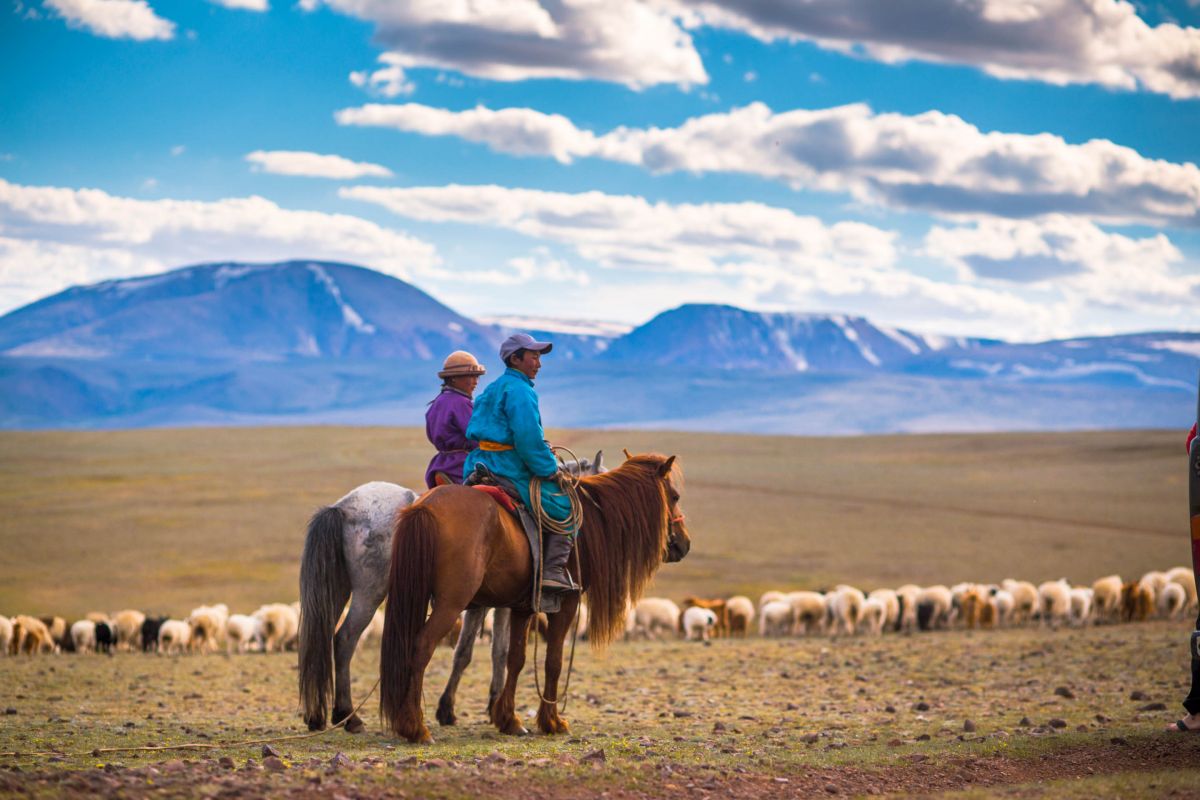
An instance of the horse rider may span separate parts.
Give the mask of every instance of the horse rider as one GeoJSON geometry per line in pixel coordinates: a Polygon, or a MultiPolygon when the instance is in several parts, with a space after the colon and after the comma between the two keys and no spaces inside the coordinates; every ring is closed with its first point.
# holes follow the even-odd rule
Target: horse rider
{"type": "MultiPolygon", "coordinates": [[[[500,346],[500,356],[506,367],[505,372],[488,386],[479,397],[466,432],[468,438],[478,442],[479,448],[467,455],[463,475],[469,475],[479,463],[495,474],[510,481],[532,514],[539,513],[531,504],[529,484],[535,476],[542,481],[541,511],[557,522],[567,522],[571,513],[570,501],[559,485],[559,465],[544,436],[537,395],[533,381],[541,367],[541,358],[552,350],[552,343],[538,341],[526,333],[517,333],[506,339],[500,346]]],[[[567,534],[547,534],[543,543],[542,591],[547,593],[580,591],[566,569],[576,531],[567,534]]]]}
{"type": "Polygon", "coordinates": [[[428,489],[443,483],[462,483],[463,465],[469,452],[477,448],[477,443],[467,438],[466,431],[473,412],[472,398],[480,376],[486,372],[473,355],[465,351],[455,351],[446,358],[438,377],[443,380],[440,394],[430,404],[425,416],[427,437],[437,450],[426,471],[425,478],[428,489]]]}

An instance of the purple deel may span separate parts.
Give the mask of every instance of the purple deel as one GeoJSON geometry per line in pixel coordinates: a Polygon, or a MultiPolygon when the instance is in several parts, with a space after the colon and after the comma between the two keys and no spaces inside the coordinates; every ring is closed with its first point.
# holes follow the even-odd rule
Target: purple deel
{"type": "Polygon", "coordinates": [[[463,465],[469,451],[477,448],[479,444],[466,438],[465,433],[473,412],[473,403],[469,396],[446,386],[426,411],[426,431],[428,439],[438,451],[430,463],[425,476],[427,487],[432,488],[434,484],[434,472],[442,471],[456,483],[461,483],[463,479],[463,465]]]}

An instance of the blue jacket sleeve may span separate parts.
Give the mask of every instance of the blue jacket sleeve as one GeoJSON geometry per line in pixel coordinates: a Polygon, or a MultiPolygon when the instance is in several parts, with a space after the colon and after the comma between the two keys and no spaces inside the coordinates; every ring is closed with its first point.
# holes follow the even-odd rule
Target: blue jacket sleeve
{"type": "Polygon", "coordinates": [[[515,386],[505,393],[505,411],[512,429],[514,449],[533,475],[543,478],[551,477],[557,472],[558,463],[544,438],[536,396],[531,389],[515,386]]]}

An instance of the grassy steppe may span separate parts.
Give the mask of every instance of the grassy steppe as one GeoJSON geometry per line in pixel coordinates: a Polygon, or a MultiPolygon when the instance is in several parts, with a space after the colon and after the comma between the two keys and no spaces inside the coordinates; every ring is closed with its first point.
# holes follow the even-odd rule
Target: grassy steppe
{"type": "MultiPolygon", "coordinates": [[[[551,431],[551,439],[585,456],[603,447],[610,466],[619,463],[621,448],[678,454],[687,476],[683,500],[695,542],[690,558],[661,572],[654,592],[675,596],[823,586],[847,581],[864,587],[1020,577],[1036,581],[1064,576],[1082,583],[1115,571],[1127,576],[1188,562],[1185,462],[1180,431],[800,438],[627,431],[551,431]]],[[[430,452],[422,431],[412,428],[309,427],[70,432],[7,432],[0,434],[0,612],[78,616],[87,611],[132,607],[182,615],[198,603],[224,601],[237,611],[296,596],[297,569],[308,515],[363,482],[381,479],[418,487],[430,452]]]]}

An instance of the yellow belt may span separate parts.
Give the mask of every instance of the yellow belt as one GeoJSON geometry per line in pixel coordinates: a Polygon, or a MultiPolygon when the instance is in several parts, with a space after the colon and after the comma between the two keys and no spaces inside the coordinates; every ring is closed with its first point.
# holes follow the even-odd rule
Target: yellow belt
{"type": "Polygon", "coordinates": [[[493,452],[500,452],[512,450],[514,449],[512,445],[499,443],[488,441],[479,441],[479,448],[484,451],[493,452]]]}

